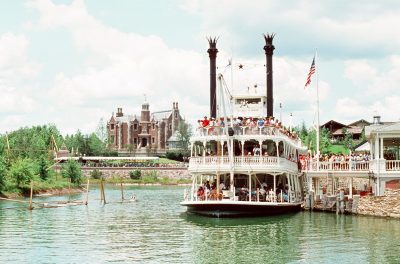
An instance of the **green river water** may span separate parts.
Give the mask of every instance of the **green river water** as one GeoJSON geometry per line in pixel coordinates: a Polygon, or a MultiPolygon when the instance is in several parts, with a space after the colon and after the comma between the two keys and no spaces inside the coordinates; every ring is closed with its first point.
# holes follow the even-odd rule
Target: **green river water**
{"type": "MultiPolygon", "coordinates": [[[[215,219],[189,215],[185,213],[186,209],[178,204],[183,198],[183,187],[140,187],[134,186],[124,187],[127,196],[133,193],[138,197],[138,201],[133,203],[119,203],[120,192],[117,186],[107,186],[106,197],[110,203],[104,206],[100,205],[98,188],[90,192],[88,206],[73,206],[58,208],[35,209],[29,212],[24,205],[0,201],[0,263],[256,263],[400,263],[400,221],[393,219],[304,212],[285,216],[238,219],[215,219]]],[[[66,196],[34,198],[36,201],[67,200],[66,196]]],[[[77,194],[72,199],[83,199],[85,194],[77,194]]]]}

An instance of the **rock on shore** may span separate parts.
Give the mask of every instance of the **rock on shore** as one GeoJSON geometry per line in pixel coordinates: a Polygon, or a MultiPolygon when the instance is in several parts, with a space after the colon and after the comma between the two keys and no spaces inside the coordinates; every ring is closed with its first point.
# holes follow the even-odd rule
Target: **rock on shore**
{"type": "Polygon", "coordinates": [[[357,213],[361,215],[370,215],[374,216],[387,217],[400,218],[400,190],[387,190],[383,196],[368,196],[360,197],[357,209],[357,213]]]}

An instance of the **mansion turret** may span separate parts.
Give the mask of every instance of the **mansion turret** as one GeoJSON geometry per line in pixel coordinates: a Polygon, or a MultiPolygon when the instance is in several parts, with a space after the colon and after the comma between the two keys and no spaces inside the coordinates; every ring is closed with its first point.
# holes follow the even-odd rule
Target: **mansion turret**
{"type": "Polygon", "coordinates": [[[111,119],[107,122],[107,127],[109,139],[109,147],[121,153],[133,153],[142,154],[146,153],[150,150],[154,153],[162,153],[176,144],[176,142],[171,142],[169,141],[175,138],[179,124],[184,121],[179,112],[178,103],[174,102],[171,110],[161,111],[150,113],[149,105],[146,101],[142,106],[141,114],[139,116],[135,115],[125,115],[122,110],[122,108],[118,108],[116,115],[112,114],[111,119]]]}

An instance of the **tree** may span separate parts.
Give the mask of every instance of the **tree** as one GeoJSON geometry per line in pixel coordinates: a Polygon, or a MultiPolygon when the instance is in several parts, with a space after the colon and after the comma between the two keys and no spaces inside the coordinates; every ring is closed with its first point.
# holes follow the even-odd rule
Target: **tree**
{"type": "Polygon", "coordinates": [[[185,154],[188,154],[189,149],[189,145],[190,139],[192,135],[192,129],[190,125],[184,121],[180,122],[180,123],[178,127],[177,134],[177,138],[179,143],[179,147],[182,149],[185,154]]]}
{"type": "Polygon", "coordinates": [[[80,165],[75,160],[71,159],[69,159],[62,167],[61,173],[64,178],[68,178],[72,180],[70,181],[75,184],[81,184],[82,178],[82,174],[80,165]]]}
{"type": "Polygon", "coordinates": [[[96,136],[105,144],[109,143],[108,142],[108,138],[107,127],[103,118],[102,117],[99,121],[98,125],[96,129],[96,136]]]}
{"type": "Polygon", "coordinates": [[[324,127],[321,131],[320,138],[320,143],[321,153],[326,154],[330,152],[330,149],[332,145],[330,138],[331,138],[329,130],[325,128],[324,127]]]}
{"type": "Polygon", "coordinates": [[[4,190],[5,186],[5,182],[7,173],[7,165],[4,156],[0,156],[0,193],[4,190]]]}
{"type": "Polygon", "coordinates": [[[38,173],[41,179],[45,181],[49,178],[51,174],[50,175],[49,165],[50,167],[48,160],[42,155],[38,163],[38,173]]]}
{"type": "Polygon", "coordinates": [[[25,158],[23,159],[19,159],[11,165],[9,172],[9,176],[11,181],[15,183],[18,188],[24,188],[34,177],[34,173],[35,171],[32,164],[32,160],[28,159],[29,158],[25,158]]]}

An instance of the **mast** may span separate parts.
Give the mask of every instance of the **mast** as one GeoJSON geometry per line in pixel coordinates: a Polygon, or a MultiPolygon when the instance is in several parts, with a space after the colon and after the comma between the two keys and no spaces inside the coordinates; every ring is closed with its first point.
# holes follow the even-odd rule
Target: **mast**
{"type": "Polygon", "coordinates": [[[273,72],[272,61],[273,51],[275,48],[272,43],[275,35],[274,33],[270,34],[267,33],[266,35],[264,34],[265,43],[266,43],[263,49],[265,50],[266,60],[266,77],[267,99],[267,116],[269,117],[273,116],[273,72]]]}
{"type": "Polygon", "coordinates": [[[320,148],[320,127],[319,108],[319,93],[318,80],[318,76],[317,57],[317,49],[315,52],[315,62],[316,80],[316,93],[317,97],[316,101],[317,107],[317,128],[316,132],[317,132],[316,138],[317,156],[317,164],[319,169],[320,148]]]}

